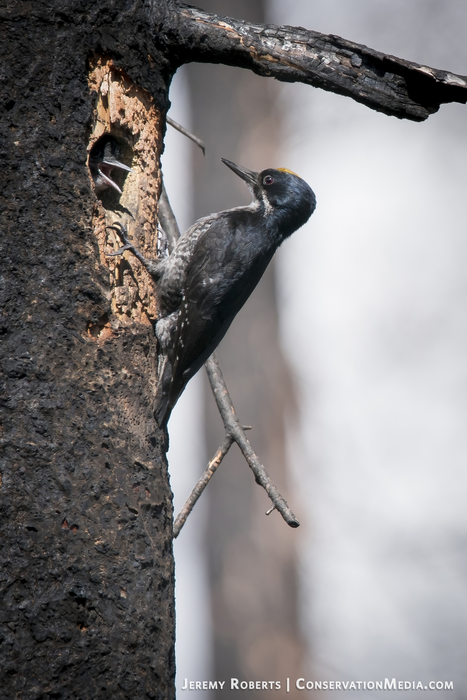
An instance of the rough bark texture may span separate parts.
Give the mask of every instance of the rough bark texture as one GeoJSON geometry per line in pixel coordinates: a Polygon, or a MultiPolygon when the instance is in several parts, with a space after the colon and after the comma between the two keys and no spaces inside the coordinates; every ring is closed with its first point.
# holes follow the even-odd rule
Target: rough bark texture
{"type": "Polygon", "coordinates": [[[259,24],[211,14],[186,5],[181,5],[182,11],[177,20],[176,32],[189,37],[188,41],[177,41],[180,62],[198,61],[211,63],[215,62],[247,68],[262,76],[271,76],[286,82],[301,82],[350,97],[371,108],[389,115],[420,121],[437,111],[443,102],[467,102],[467,77],[431,68],[390,56],[334,35],[325,35],[303,28],[259,24]]]}
{"type": "MultiPolygon", "coordinates": [[[[140,5],[55,2],[17,3],[4,12],[0,49],[2,53],[2,185],[0,193],[3,216],[1,238],[2,301],[1,305],[2,403],[3,420],[0,476],[1,518],[1,575],[0,698],[17,698],[169,698],[174,696],[174,622],[171,495],[167,478],[163,439],[155,425],[152,408],[156,375],[156,348],[142,293],[125,306],[111,292],[111,287],[130,288],[121,275],[112,275],[96,239],[108,212],[119,212],[118,197],[99,205],[93,191],[86,160],[99,99],[88,85],[89,57],[111,54],[125,68],[128,85],[152,93],[154,109],[164,112],[170,73],[143,31],[133,32],[142,20],[140,5]]],[[[126,206],[134,211],[140,237],[152,229],[130,197],[126,206]]],[[[155,124],[157,146],[153,155],[157,167],[161,144],[161,125],[155,124]]],[[[140,281],[127,265],[127,274],[137,289],[140,281]]],[[[127,128],[132,148],[140,135],[127,128]]],[[[157,10],[161,18],[168,4],[160,1],[157,10]]]]}

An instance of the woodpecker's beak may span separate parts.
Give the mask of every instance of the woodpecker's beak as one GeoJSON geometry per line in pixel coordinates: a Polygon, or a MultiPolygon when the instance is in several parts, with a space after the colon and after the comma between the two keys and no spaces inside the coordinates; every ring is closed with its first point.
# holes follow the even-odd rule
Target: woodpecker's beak
{"type": "Polygon", "coordinates": [[[247,169],[221,157],[221,161],[225,164],[249,185],[254,186],[258,184],[258,173],[247,169]]]}

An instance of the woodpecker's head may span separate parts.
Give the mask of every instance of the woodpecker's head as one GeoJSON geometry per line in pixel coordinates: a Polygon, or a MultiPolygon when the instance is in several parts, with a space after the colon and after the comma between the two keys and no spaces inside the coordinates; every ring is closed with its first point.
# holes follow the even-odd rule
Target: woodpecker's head
{"type": "Polygon", "coordinates": [[[94,183],[96,192],[111,188],[115,189],[118,193],[122,193],[121,189],[110,177],[112,170],[116,168],[129,172],[134,172],[131,168],[125,165],[118,160],[120,150],[117,142],[113,136],[107,134],[97,141],[91,149],[89,157],[89,166],[94,183]]]}
{"type": "Polygon", "coordinates": [[[264,217],[272,217],[277,220],[281,233],[284,238],[290,235],[307,221],[315,209],[316,205],[316,198],[313,191],[306,182],[290,170],[284,169],[267,169],[260,172],[251,171],[223,158],[221,160],[240,177],[245,181],[263,212],[264,217]]]}

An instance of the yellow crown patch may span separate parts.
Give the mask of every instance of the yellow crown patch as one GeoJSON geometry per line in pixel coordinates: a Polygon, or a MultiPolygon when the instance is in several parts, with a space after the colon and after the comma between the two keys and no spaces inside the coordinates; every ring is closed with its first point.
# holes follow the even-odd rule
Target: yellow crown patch
{"type": "Polygon", "coordinates": [[[279,168],[276,170],[282,171],[280,172],[285,172],[296,176],[299,177],[296,173],[288,169],[284,168],[279,168]]]}

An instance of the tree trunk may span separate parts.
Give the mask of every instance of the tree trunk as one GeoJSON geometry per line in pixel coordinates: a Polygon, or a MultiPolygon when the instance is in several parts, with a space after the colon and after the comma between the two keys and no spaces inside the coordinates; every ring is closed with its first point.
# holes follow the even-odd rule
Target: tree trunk
{"type": "MultiPolygon", "coordinates": [[[[134,46],[133,29],[138,20],[137,9],[100,16],[98,5],[22,3],[5,12],[1,41],[3,94],[2,133],[1,337],[3,429],[0,475],[2,545],[0,698],[170,698],[174,696],[174,621],[171,494],[168,482],[164,439],[154,421],[152,408],[156,378],[156,350],[151,323],[154,315],[146,272],[120,259],[106,258],[103,251],[113,249],[114,231],[106,238],[106,226],[118,217],[134,222],[133,235],[149,251],[153,245],[162,133],[160,117],[166,106],[169,75],[162,73],[156,49],[147,43],[144,64],[134,46]],[[87,166],[87,149],[102,132],[111,130],[136,157],[135,174],[126,179],[122,199],[105,192],[98,203],[87,166]],[[104,56],[125,53],[125,65],[131,77],[104,56]],[[149,135],[142,120],[150,112],[154,131],[149,135]]],[[[157,12],[162,16],[169,3],[159,1],[157,12]]]]}

